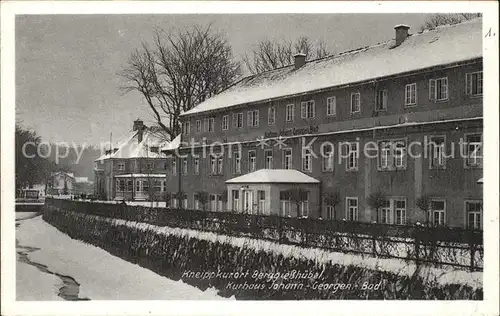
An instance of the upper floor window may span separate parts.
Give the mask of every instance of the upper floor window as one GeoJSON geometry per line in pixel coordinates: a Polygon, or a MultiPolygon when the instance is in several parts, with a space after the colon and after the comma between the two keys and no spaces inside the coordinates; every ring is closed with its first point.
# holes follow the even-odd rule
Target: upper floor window
{"type": "Polygon", "coordinates": [[[336,114],[336,97],[334,96],[327,98],[327,102],[326,115],[329,116],[335,116],[336,114]]]}
{"type": "Polygon", "coordinates": [[[483,93],[483,73],[484,72],[480,71],[479,72],[469,73],[466,74],[466,94],[468,95],[475,96],[482,95],[483,93]]]}
{"type": "Polygon", "coordinates": [[[196,133],[201,133],[202,129],[201,120],[196,120],[196,133]]]}
{"type": "Polygon", "coordinates": [[[443,136],[431,136],[430,139],[429,147],[430,151],[430,168],[433,169],[440,169],[445,168],[446,163],[445,158],[445,137],[443,136]]]}
{"type": "Polygon", "coordinates": [[[327,145],[326,147],[325,145],[321,153],[322,155],[323,161],[322,165],[323,171],[333,171],[334,167],[333,159],[334,157],[334,153],[333,146],[331,145],[327,145]]]}
{"type": "Polygon", "coordinates": [[[177,166],[175,158],[174,157],[171,161],[171,165],[172,175],[176,175],[177,171],[177,166]]]}
{"type": "Polygon", "coordinates": [[[358,144],[355,142],[345,144],[347,145],[346,150],[347,148],[347,157],[346,170],[349,171],[354,171],[358,170],[358,161],[359,157],[358,148],[358,144]]]}
{"type": "Polygon", "coordinates": [[[221,157],[220,156],[217,160],[217,170],[218,174],[223,174],[223,158],[221,157]]]}
{"type": "Polygon", "coordinates": [[[252,110],[247,112],[247,126],[255,127],[259,126],[259,110],[252,110]]]}
{"type": "Polygon", "coordinates": [[[284,149],[283,154],[283,169],[292,169],[292,149],[284,149]]]}
{"type": "Polygon", "coordinates": [[[228,130],[228,126],[229,124],[228,119],[228,115],[224,115],[222,118],[222,129],[223,131],[228,130]]]}
{"type": "Polygon", "coordinates": [[[206,118],[204,121],[204,132],[213,132],[214,130],[214,126],[215,122],[214,118],[206,118]]]}
{"type": "Polygon", "coordinates": [[[448,80],[447,76],[442,78],[434,79],[430,79],[429,84],[429,96],[430,100],[438,101],[447,100],[448,98],[448,80]]]}
{"type": "Polygon", "coordinates": [[[408,106],[416,105],[417,100],[417,96],[416,83],[410,83],[412,84],[407,84],[405,87],[405,105],[408,106]]]}
{"type": "Polygon", "coordinates": [[[217,172],[217,158],[215,156],[211,155],[210,158],[210,173],[212,174],[216,174],[217,172]]]}
{"type": "Polygon", "coordinates": [[[182,126],[182,134],[185,135],[189,135],[190,129],[190,122],[183,122],[181,126],[182,126]]]}
{"type": "Polygon", "coordinates": [[[146,169],[152,170],[153,168],[154,170],[154,162],[147,162],[146,165],[146,169]]]}
{"type": "Polygon", "coordinates": [[[238,152],[234,152],[233,155],[234,164],[233,171],[236,174],[240,174],[241,172],[241,160],[240,153],[238,152]]]}
{"type": "Polygon", "coordinates": [[[359,92],[357,93],[351,93],[351,97],[350,108],[351,113],[356,113],[361,111],[360,106],[360,94],[359,92]]]}
{"type": "Polygon", "coordinates": [[[388,94],[387,90],[378,90],[376,96],[376,111],[383,111],[387,110],[387,104],[388,94]]]}
{"type": "Polygon", "coordinates": [[[268,124],[271,125],[275,124],[275,119],[276,111],[274,106],[272,106],[268,108],[268,124]]]}
{"type": "Polygon", "coordinates": [[[383,170],[406,169],[406,142],[403,140],[392,140],[390,141],[379,141],[379,149],[378,166],[379,170],[383,170]]]}
{"type": "Polygon", "coordinates": [[[236,128],[242,128],[243,126],[243,113],[233,113],[233,127],[236,128]]]}
{"type": "Polygon", "coordinates": [[[286,122],[293,122],[294,120],[294,104],[290,104],[286,105],[286,122]]]}
{"type": "Polygon", "coordinates": [[[194,163],[194,174],[199,174],[199,158],[194,158],[193,165],[194,163]]]}
{"type": "Polygon", "coordinates": [[[256,154],[255,150],[250,150],[252,151],[248,151],[248,158],[249,168],[249,172],[252,172],[256,170],[256,154]]]}
{"type": "Polygon", "coordinates": [[[122,171],[125,170],[125,162],[121,161],[122,162],[118,162],[118,170],[122,171]]]}
{"type": "Polygon", "coordinates": [[[482,133],[475,133],[473,134],[465,134],[465,140],[466,160],[465,162],[467,167],[482,167],[482,133]]]}
{"type": "Polygon", "coordinates": [[[266,150],[265,153],[265,159],[266,169],[273,169],[273,154],[272,150],[266,150]]]}
{"type": "Polygon", "coordinates": [[[308,101],[302,102],[301,103],[301,118],[306,119],[314,118],[315,116],[315,104],[313,100],[308,101]]]}
{"type": "Polygon", "coordinates": [[[307,172],[311,172],[312,170],[312,153],[310,149],[303,149],[302,154],[302,170],[307,172]]]}
{"type": "Polygon", "coordinates": [[[188,173],[188,162],[187,158],[184,158],[182,162],[182,171],[184,175],[187,175],[188,173]]]}

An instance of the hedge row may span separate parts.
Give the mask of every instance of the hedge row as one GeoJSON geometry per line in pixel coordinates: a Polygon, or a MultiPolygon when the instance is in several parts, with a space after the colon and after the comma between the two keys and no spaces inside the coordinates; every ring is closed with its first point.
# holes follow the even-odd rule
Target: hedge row
{"type": "Polygon", "coordinates": [[[263,299],[284,300],[321,299],[466,299],[481,300],[483,296],[482,289],[474,289],[465,285],[442,285],[435,283],[430,284],[419,277],[409,277],[381,271],[373,271],[352,265],[320,264],[312,260],[300,259],[228,244],[168,234],[162,234],[152,230],[141,230],[99,217],[64,210],[46,204],[43,219],[71,237],[102,248],[112,254],[130,262],[136,263],[170,279],[183,281],[204,290],[210,287],[216,288],[221,296],[229,297],[234,295],[236,299],[263,299]],[[309,278],[293,280],[258,280],[254,278],[254,271],[261,273],[280,273],[284,274],[294,270],[322,276],[319,278],[309,278]],[[243,275],[246,270],[250,273],[244,276],[202,278],[185,274],[189,272],[220,272],[229,273],[239,272],[243,275]],[[375,285],[380,283],[380,288],[376,290],[362,289],[365,284],[375,285]],[[318,289],[319,284],[339,284],[328,289],[318,289]],[[345,288],[340,288],[340,284],[346,284],[345,288]]]}

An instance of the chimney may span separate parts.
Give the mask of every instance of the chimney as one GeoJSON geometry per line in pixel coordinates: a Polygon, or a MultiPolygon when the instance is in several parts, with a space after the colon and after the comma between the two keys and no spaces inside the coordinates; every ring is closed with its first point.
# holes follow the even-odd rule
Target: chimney
{"type": "Polygon", "coordinates": [[[302,67],[305,64],[306,60],[306,54],[302,53],[298,53],[294,55],[294,69],[298,69],[302,67]]]}
{"type": "Polygon", "coordinates": [[[138,131],[138,143],[142,142],[143,138],[143,134],[145,127],[143,121],[138,118],[138,119],[134,121],[133,127],[133,131],[138,131]]]}
{"type": "Polygon", "coordinates": [[[408,36],[408,31],[410,28],[410,26],[402,24],[401,24],[394,26],[395,32],[396,46],[399,46],[408,36]]]}

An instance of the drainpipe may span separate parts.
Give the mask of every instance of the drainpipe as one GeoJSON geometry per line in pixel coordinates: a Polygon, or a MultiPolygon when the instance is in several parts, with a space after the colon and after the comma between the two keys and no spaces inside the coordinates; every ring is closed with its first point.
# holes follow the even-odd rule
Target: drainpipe
{"type": "Polygon", "coordinates": [[[322,197],[323,191],[323,181],[320,181],[319,186],[319,191],[318,189],[319,195],[319,207],[318,214],[317,218],[321,217],[322,218],[323,201],[322,197]]]}

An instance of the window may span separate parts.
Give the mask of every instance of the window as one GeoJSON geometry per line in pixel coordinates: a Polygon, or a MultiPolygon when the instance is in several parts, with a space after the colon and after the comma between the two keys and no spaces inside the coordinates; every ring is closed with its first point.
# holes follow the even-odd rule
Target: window
{"type": "Polygon", "coordinates": [[[185,135],[189,135],[190,131],[190,122],[183,122],[181,126],[182,126],[182,134],[185,135]]]}
{"type": "Polygon", "coordinates": [[[429,84],[429,99],[431,100],[438,101],[447,100],[448,98],[448,81],[447,77],[442,77],[444,78],[434,79],[430,79],[429,84]]]}
{"type": "Polygon", "coordinates": [[[213,175],[217,173],[217,160],[215,156],[210,156],[210,173],[213,175]]]}
{"type": "Polygon", "coordinates": [[[208,132],[214,132],[215,121],[214,118],[209,118],[208,121],[208,132]]]}
{"type": "Polygon", "coordinates": [[[376,111],[383,111],[387,110],[387,106],[388,92],[387,90],[378,90],[376,94],[376,111]]]}
{"type": "Polygon", "coordinates": [[[266,212],[265,206],[266,202],[265,191],[261,190],[259,190],[257,191],[258,203],[258,214],[265,214],[266,212]]]}
{"type": "Polygon", "coordinates": [[[476,133],[474,134],[465,134],[466,158],[466,167],[482,167],[482,133],[476,133]]]}
{"type": "Polygon", "coordinates": [[[118,162],[118,170],[122,171],[125,170],[125,162],[121,161],[123,162],[118,162]]]}
{"type": "Polygon", "coordinates": [[[194,158],[193,165],[194,163],[194,174],[199,174],[199,158],[194,158]]]}
{"type": "Polygon", "coordinates": [[[172,175],[176,175],[177,171],[177,166],[175,158],[171,160],[172,171],[172,175]]]}
{"type": "Polygon", "coordinates": [[[287,192],[285,191],[280,191],[280,210],[281,216],[286,217],[291,217],[291,207],[290,198],[287,192]]]}
{"type": "Polygon", "coordinates": [[[395,224],[398,225],[405,225],[406,223],[406,200],[401,200],[395,199],[393,203],[394,203],[395,224]]]}
{"type": "Polygon", "coordinates": [[[201,120],[196,120],[196,133],[201,133],[201,120]]]}
{"type": "Polygon", "coordinates": [[[387,141],[379,141],[378,170],[385,170],[406,169],[406,140],[389,140],[387,141]]]}
{"type": "Polygon", "coordinates": [[[223,174],[223,159],[222,157],[217,159],[217,168],[218,174],[223,174]]]}
{"type": "Polygon", "coordinates": [[[275,123],[275,119],[276,111],[274,106],[272,106],[268,108],[268,124],[270,125],[274,125],[275,123]]]}
{"type": "Polygon", "coordinates": [[[215,212],[219,211],[223,211],[222,200],[222,196],[219,194],[210,194],[210,211],[215,212]]]}
{"type": "Polygon", "coordinates": [[[146,169],[150,170],[154,169],[154,162],[147,162],[146,165],[146,169]]]}
{"type": "Polygon", "coordinates": [[[256,170],[256,152],[253,150],[249,151],[248,152],[248,156],[249,168],[249,172],[252,172],[256,170]]]}
{"type": "Polygon", "coordinates": [[[445,225],[445,201],[443,200],[436,200],[432,199],[430,203],[430,214],[429,219],[432,224],[442,226],[440,225],[445,225]]]}
{"type": "Polygon", "coordinates": [[[252,110],[247,112],[247,126],[254,127],[260,126],[259,125],[259,110],[252,110]]]}
{"type": "Polygon", "coordinates": [[[323,171],[333,171],[334,165],[333,160],[334,156],[333,145],[328,145],[323,147],[322,158],[322,167],[323,171]]]}
{"type": "Polygon", "coordinates": [[[308,101],[302,102],[301,103],[301,118],[306,119],[310,119],[315,117],[315,104],[313,100],[308,101]]]}
{"type": "Polygon", "coordinates": [[[229,124],[228,119],[228,115],[224,115],[222,119],[222,129],[223,131],[228,130],[228,126],[229,124]]]}
{"type": "Polygon", "coordinates": [[[392,217],[391,215],[392,211],[391,206],[391,202],[390,200],[386,200],[379,210],[379,223],[386,224],[392,224],[392,217]]]}
{"type": "Polygon", "coordinates": [[[302,170],[307,172],[311,172],[312,170],[312,153],[310,149],[303,149],[302,152],[302,170]]]}
{"type": "Polygon", "coordinates": [[[334,96],[327,98],[327,104],[326,115],[329,116],[335,116],[336,114],[336,97],[334,96]]]}
{"type": "Polygon", "coordinates": [[[201,209],[200,207],[200,203],[198,198],[198,194],[195,193],[193,196],[194,208],[195,210],[199,210],[201,209]]]}
{"type": "Polygon", "coordinates": [[[283,158],[284,156],[283,163],[283,169],[292,169],[292,150],[290,149],[285,149],[283,152],[283,158]]]}
{"type": "Polygon", "coordinates": [[[445,157],[445,136],[431,136],[429,145],[430,155],[430,169],[444,169],[446,164],[445,157]]]}
{"type": "Polygon", "coordinates": [[[239,152],[235,152],[234,154],[233,152],[233,156],[234,164],[233,173],[238,174],[242,173],[241,172],[241,159],[240,154],[239,152]]]}
{"type": "Polygon", "coordinates": [[[235,211],[240,211],[239,194],[239,190],[232,190],[232,210],[235,211]]]}
{"type": "Polygon", "coordinates": [[[266,150],[265,153],[265,163],[266,169],[273,169],[273,154],[272,150],[266,150]]]}
{"type": "Polygon", "coordinates": [[[358,170],[358,158],[359,156],[358,151],[358,147],[356,142],[351,142],[353,143],[347,143],[347,157],[346,170],[349,171],[354,171],[358,170]]]}
{"type": "Polygon", "coordinates": [[[160,190],[161,192],[165,192],[166,190],[166,180],[161,180],[160,183],[160,190]]]}
{"type": "Polygon", "coordinates": [[[234,113],[233,116],[233,127],[236,128],[242,128],[243,126],[243,113],[234,113]]]}
{"type": "Polygon", "coordinates": [[[182,165],[183,174],[186,175],[188,174],[188,163],[187,158],[183,158],[182,165]]]}
{"type": "Polygon", "coordinates": [[[286,122],[293,122],[294,120],[294,104],[290,104],[286,105],[286,122]]]}
{"type": "Polygon", "coordinates": [[[407,106],[416,105],[417,99],[416,83],[410,83],[412,84],[407,84],[405,87],[405,105],[407,106]]]}
{"type": "Polygon", "coordinates": [[[351,93],[351,113],[355,113],[360,112],[360,94],[359,92],[357,93],[351,93]]]}
{"type": "Polygon", "coordinates": [[[327,205],[326,208],[326,219],[331,220],[335,220],[335,216],[334,207],[330,205],[327,205]]]}
{"type": "Polygon", "coordinates": [[[483,206],[482,205],[482,201],[466,201],[465,204],[466,212],[467,224],[467,228],[472,229],[482,229],[482,210],[483,206]]]}
{"type": "Polygon", "coordinates": [[[357,221],[358,219],[358,198],[356,197],[347,197],[346,200],[346,219],[350,221],[357,221]]]}
{"type": "Polygon", "coordinates": [[[480,71],[479,72],[469,73],[466,74],[466,94],[469,95],[474,96],[478,96],[483,94],[483,73],[484,72],[480,71]]]}
{"type": "Polygon", "coordinates": [[[299,216],[302,217],[308,217],[309,209],[309,203],[307,199],[305,200],[300,202],[299,216]]]}
{"type": "Polygon", "coordinates": [[[117,179],[116,182],[116,191],[119,192],[124,192],[125,190],[125,180],[121,179],[117,179]]]}

